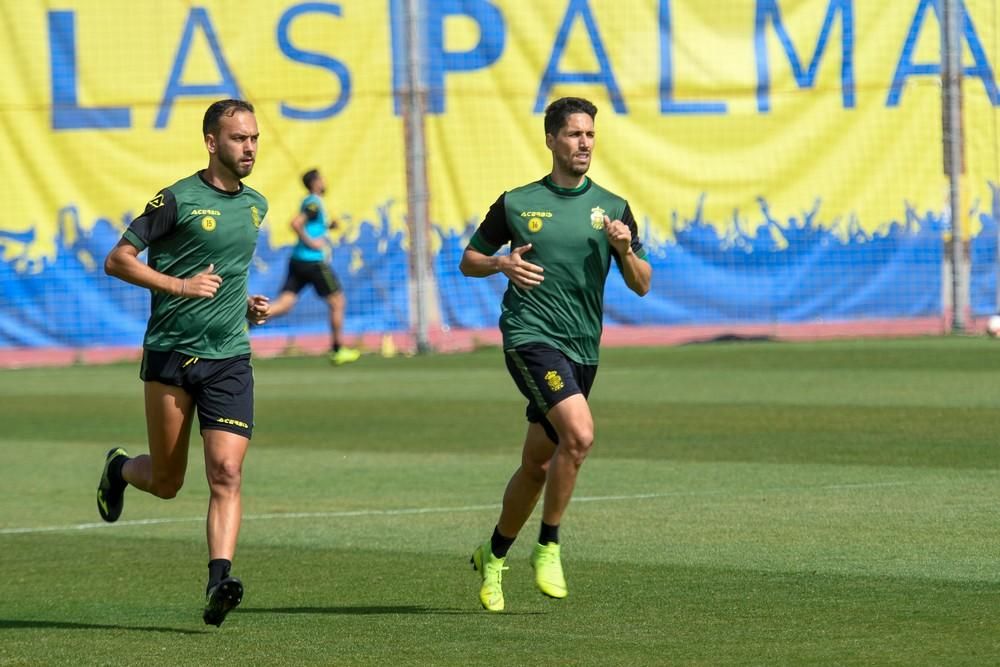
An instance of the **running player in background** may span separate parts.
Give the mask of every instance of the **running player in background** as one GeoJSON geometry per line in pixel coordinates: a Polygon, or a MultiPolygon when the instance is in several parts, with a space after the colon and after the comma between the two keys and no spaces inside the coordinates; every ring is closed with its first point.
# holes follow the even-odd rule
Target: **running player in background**
{"type": "Polygon", "coordinates": [[[253,378],[247,320],[263,325],[270,311],[266,296],[248,296],[248,275],[261,223],[268,211],[267,199],[240,180],[249,175],[256,161],[259,133],[252,104],[238,100],[221,100],[208,107],[203,120],[203,137],[209,156],[208,167],[161,190],[131,224],[105,260],[105,273],[152,291],[152,308],[144,339],[140,376],[144,384],[149,453],[130,458],[122,447],[108,452],[97,492],[98,511],[105,521],[116,522],[122,511],[127,485],[164,499],[174,498],[184,483],[193,417],[197,411],[210,493],[207,521],[209,570],[203,619],[206,624],[221,625],[229,611],[241,603],[244,584],[230,573],[241,522],[241,470],[253,430],[253,378]],[[148,249],[147,263],[137,256],[148,249]]]}
{"type": "Polygon", "coordinates": [[[641,296],[649,291],[652,272],[631,211],[626,201],[587,178],[595,142],[594,120],[597,110],[587,99],[561,98],[547,108],[544,121],[546,145],[552,154],[552,170],[546,177],[505,193],[493,204],[464,252],[459,268],[465,276],[480,277],[501,273],[510,280],[503,298],[500,321],[507,369],[527,402],[527,429],[520,465],[507,484],[500,515],[491,538],[475,549],[471,561],[481,575],[480,602],[489,611],[503,611],[505,604],[501,581],[509,549],[544,492],[540,533],[530,559],[537,587],[544,595],[559,599],[568,594],[560,553],[559,526],[574,489],[578,472],[594,441],[594,423],[587,399],[596,374],[602,325],[604,285],[613,258],[630,289],[641,296]],[[510,255],[495,255],[508,242],[511,247],[510,255]]]}
{"type": "Polygon", "coordinates": [[[271,306],[270,317],[278,317],[290,311],[297,302],[299,292],[307,285],[312,285],[318,296],[327,302],[331,335],[330,362],[336,365],[353,362],[361,356],[359,350],[342,345],[342,334],[345,306],[345,298],[340,281],[332,269],[326,256],[326,231],[337,226],[336,220],[328,220],[321,197],[325,192],[325,182],[318,170],[312,169],[303,174],[302,181],[309,193],[302,202],[298,213],[290,223],[297,235],[298,240],[290,258],[286,280],[280,294],[271,306]]]}

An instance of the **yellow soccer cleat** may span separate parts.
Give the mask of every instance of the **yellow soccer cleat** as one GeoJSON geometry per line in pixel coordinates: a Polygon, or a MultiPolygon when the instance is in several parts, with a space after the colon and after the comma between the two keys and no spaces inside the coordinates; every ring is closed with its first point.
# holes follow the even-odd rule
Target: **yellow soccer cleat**
{"type": "Polygon", "coordinates": [[[357,349],[345,347],[342,347],[335,352],[331,352],[329,356],[330,362],[335,365],[341,365],[357,361],[361,357],[361,352],[357,349]]]}
{"type": "Polygon", "coordinates": [[[480,602],[485,609],[492,612],[499,612],[504,610],[505,603],[501,584],[503,571],[508,569],[505,565],[505,558],[498,558],[492,554],[490,540],[477,547],[470,560],[474,569],[481,573],[482,583],[479,594],[480,602]]]}
{"type": "Polygon", "coordinates": [[[545,545],[536,544],[533,550],[530,562],[535,574],[535,581],[538,588],[544,595],[557,599],[565,598],[568,592],[560,557],[560,545],[556,543],[549,543],[545,545]]]}

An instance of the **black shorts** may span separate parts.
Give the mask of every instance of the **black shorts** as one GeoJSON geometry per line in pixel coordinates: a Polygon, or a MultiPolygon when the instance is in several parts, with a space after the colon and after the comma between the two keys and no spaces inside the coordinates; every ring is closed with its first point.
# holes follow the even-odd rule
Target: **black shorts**
{"type": "Polygon", "coordinates": [[[588,398],[597,372],[597,366],[580,364],[570,359],[562,352],[548,345],[533,343],[505,351],[506,365],[517,387],[528,400],[526,415],[528,422],[539,423],[553,442],[559,442],[555,429],[546,417],[549,410],[559,402],[578,393],[588,398]]]}
{"type": "Polygon", "coordinates": [[[297,294],[307,285],[312,285],[319,296],[324,298],[341,290],[341,285],[336,275],[330,266],[324,261],[303,261],[292,259],[289,263],[287,276],[281,292],[292,292],[297,294]]]}
{"type": "Polygon", "coordinates": [[[139,377],[145,382],[155,382],[180,387],[193,397],[197,408],[200,430],[222,430],[250,438],[253,430],[253,400],[254,380],[249,354],[218,360],[203,359],[176,352],[167,352],[144,350],[139,377]]]}

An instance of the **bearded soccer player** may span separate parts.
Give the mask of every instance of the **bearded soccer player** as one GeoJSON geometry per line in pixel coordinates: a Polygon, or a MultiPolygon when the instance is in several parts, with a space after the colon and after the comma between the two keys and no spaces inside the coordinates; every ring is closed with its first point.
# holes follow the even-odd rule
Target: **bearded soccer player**
{"type": "Polygon", "coordinates": [[[480,601],[485,609],[496,612],[505,608],[502,581],[507,553],[541,497],[544,501],[540,531],[530,559],[537,588],[548,597],[562,599],[568,594],[560,553],[559,528],[571,498],[580,468],[594,442],[594,426],[588,398],[597,371],[605,281],[613,259],[629,288],[641,297],[649,291],[652,273],[628,202],[596,184],[587,175],[595,144],[595,105],[582,98],[561,98],[547,107],[544,123],[546,145],[552,154],[552,170],[546,177],[505,193],[492,205],[464,252],[459,268],[466,277],[485,277],[501,272],[509,281],[502,303],[500,322],[506,366],[519,390],[527,400],[527,429],[520,465],[507,483],[500,515],[491,537],[474,551],[471,562],[481,576],[480,601]],[[495,254],[509,242],[510,254],[495,254]]]}
{"type": "Polygon", "coordinates": [[[209,570],[203,621],[220,627],[229,611],[241,604],[244,584],[230,573],[241,520],[241,472],[253,427],[253,388],[248,319],[262,325],[268,317],[269,303],[266,297],[248,294],[248,275],[261,223],[269,209],[265,197],[241,181],[250,174],[256,160],[259,134],[252,104],[238,100],[221,100],[208,107],[203,120],[203,139],[209,155],[208,167],[159,191],[105,259],[105,273],[152,291],[152,308],[144,339],[140,376],[143,381],[149,453],[130,458],[123,448],[114,448],[107,455],[97,493],[98,510],[104,521],[115,522],[122,513],[125,489],[129,485],[163,499],[174,498],[184,482],[193,416],[198,415],[210,496],[207,518],[209,570]],[[147,263],[137,256],[148,249],[147,263]]]}

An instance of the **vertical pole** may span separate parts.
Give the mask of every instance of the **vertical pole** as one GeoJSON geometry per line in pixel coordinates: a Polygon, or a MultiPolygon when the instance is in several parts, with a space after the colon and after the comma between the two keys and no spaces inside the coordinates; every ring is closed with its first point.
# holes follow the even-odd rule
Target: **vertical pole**
{"type": "Polygon", "coordinates": [[[421,12],[422,3],[418,0],[405,0],[403,33],[406,45],[406,71],[402,109],[404,115],[407,171],[407,204],[411,237],[411,325],[414,331],[417,353],[430,352],[428,302],[431,290],[429,278],[428,245],[427,238],[429,197],[426,166],[426,142],[424,132],[424,114],[427,91],[423,76],[423,45],[420,38],[423,19],[421,12]]]}
{"type": "Polygon", "coordinates": [[[963,332],[967,329],[970,300],[968,277],[968,244],[962,202],[962,175],[964,171],[964,142],[962,116],[962,50],[961,31],[963,12],[961,0],[943,0],[942,53],[942,87],[943,163],[948,182],[948,211],[950,234],[951,283],[951,326],[953,332],[963,332]]]}
{"type": "Polygon", "coordinates": [[[994,187],[992,190],[992,208],[994,219],[994,223],[997,228],[997,247],[995,273],[995,282],[996,300],[994,314],[1000,314],[1000,187],[994,187]]]}

